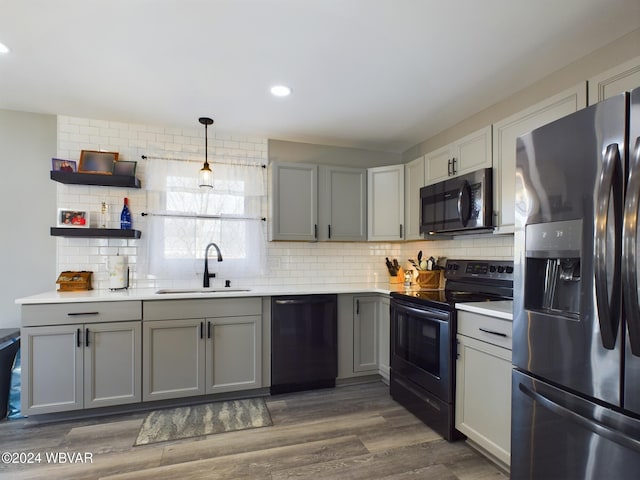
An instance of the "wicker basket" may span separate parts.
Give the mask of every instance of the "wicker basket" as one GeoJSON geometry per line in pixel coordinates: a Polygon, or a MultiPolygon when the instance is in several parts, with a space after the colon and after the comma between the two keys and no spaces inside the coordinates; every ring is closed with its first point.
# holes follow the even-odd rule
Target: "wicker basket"
{"type": "Polygon", "coordinates": [[[440,287],[441,275],[442,270],[433,270],[431,271],[418,271],[417,282],[422,288],[427,288],[436,289],[440,287]]]}

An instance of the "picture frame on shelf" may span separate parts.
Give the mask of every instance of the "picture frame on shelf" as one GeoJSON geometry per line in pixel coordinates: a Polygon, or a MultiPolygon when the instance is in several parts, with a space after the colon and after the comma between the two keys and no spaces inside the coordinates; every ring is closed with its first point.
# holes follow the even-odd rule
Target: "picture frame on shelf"
{"type": "Polygon", "coordinates": [[[113,173],[114,163],[118,161],[119,152],[109,152],[90,150],[82,150],[79,161],[78,172],[83,173],[90,173],[108,175],[112,175],[113,173]]]}
{"type": "Polygon", "coordinates": [[[60,159],[56,158],[52,158],[52,171],[59,171],[73,173],[77,173],[77,165],[76,161],[60,159]]]}
{"type": "Polygon", "coordinates": [[[131,177],[135,176],[136,171],[137,163],[136,161],[116,161],[113,165],[113,175],[131,176],[131,177]]]}
{"type": "Polygon", "coordinates": [[[66,228],[90,228],[90,212],[85,210],[69,208],[59,208],[57,211],[57,215],[56,226],[66,228]]]}

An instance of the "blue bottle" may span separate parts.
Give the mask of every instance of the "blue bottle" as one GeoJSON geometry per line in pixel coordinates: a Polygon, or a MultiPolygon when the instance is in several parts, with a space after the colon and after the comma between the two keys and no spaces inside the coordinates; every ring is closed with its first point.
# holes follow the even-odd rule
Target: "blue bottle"
{"type": "Polygon", "coordinates": [[[121,214],[120,218],[121,222],[121,229],[128,230],[132,228],[131,214],[128,205],[128,198],[124,197],[124,205],[121,214]]]}

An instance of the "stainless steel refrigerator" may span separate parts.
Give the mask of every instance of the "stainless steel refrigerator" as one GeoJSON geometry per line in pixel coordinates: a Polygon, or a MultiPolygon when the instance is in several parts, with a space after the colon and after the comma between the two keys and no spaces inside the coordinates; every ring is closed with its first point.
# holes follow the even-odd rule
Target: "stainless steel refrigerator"
{"type": "Polygon", "coordinates": [[[640,479],[640,339],[638,213],[640,189],[640,88],[579,111],[520,137],[517,143],[513,346],[511,479],[640,479]]]}

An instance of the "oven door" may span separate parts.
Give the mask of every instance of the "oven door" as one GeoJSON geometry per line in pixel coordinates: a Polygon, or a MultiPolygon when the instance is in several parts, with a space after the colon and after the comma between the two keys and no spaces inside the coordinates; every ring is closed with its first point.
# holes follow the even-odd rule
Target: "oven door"
{"type": "Polygon", "coordinates": [[[392,298],[390,311],[391,315],[391,373],[401,376],[431,393],[446,403],[452,403],[452,356],[450,338],[452,313],[406,302],[392,298]]]}

